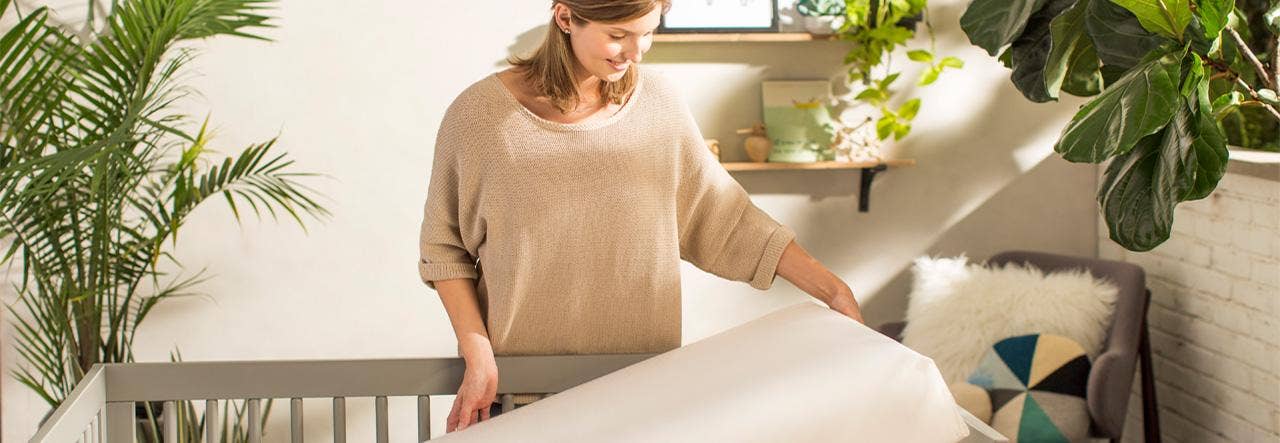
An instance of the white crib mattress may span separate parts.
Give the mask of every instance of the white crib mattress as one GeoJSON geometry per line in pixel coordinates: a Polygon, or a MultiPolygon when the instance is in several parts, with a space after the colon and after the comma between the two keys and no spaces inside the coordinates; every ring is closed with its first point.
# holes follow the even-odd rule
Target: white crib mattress
{"type": "Polygon", "coordinates": [[[934,362],[873,330],[821,305],[803,302],[657,356],[462,430],[432,440],[452,442],[817,442],[957,442],[970,433],[934,362]]]}

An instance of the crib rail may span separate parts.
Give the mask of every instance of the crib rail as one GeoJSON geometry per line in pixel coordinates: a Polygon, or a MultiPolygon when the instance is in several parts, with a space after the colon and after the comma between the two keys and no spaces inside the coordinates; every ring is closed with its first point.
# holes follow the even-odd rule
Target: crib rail
{"type": "MultiPolygon", "coordinates": [[[[290,398],[291,442],[303,442],[303,398],[332,398],[335,442],[346,442],[345,399],[355,397],[375,398],[375,442],[387,442],[387,396],[417,396],[418,441],[430,439],[430,395],[455,395],[466,366],[460,358],[410,359],[256,361],[96,364],[70,395],[40,428],[30,442],[135,442],[135,402],[165,402],[162,415],[164,441],[173,443],[177,437],[176,411],[181,400],[205,401],[206,423],[218,423],[219,401],[243,400],[247,401],[250,442],[258,442],[261,399],[290,398]]],[[[643,360],[656,354],[612,354],[598,355],[496,357],[500,375],[498,390],[507,411],[511,408],[510,393],[557,393],[643,360]]],[[[218,426],[205,426],[205,442],[220,442],[218,426]]]]}

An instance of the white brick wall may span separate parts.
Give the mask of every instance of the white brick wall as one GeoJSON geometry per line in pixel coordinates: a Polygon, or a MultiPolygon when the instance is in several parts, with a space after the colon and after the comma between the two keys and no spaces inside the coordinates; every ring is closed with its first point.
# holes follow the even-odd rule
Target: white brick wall
{"type": "MultiPolygon", "coordinates": [[[[1227,174],[1210,198],[1178,205],[1171,239],[1153,251],[1141,253],[1128,252],[1108,239],[1105,225],[1100,230],[1099,256],[1139,264],[1146,270],[1153,299],[1149,315],[1162,438],[1175,442],[1280,442],[1280,228],[1280,182],[1239,174],[1227,174]]],[[[1142,441],[1142,421],[1138,383],[1136,376],[1124,438],[1127,443],[1142,441]]]]}

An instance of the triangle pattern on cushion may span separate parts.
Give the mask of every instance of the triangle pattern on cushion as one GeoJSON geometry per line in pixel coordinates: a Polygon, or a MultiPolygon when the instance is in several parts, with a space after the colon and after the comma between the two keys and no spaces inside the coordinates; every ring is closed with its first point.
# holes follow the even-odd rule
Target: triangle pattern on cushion
{"type": "Polygon", "coordinates": [[[1065,443],[1070,443],[1032,396],[1028,394],[1025,398],[1022,410],[1022,415],[1016,439],[1020,442],[1033,442],[1040,443],[1044,442],[1065,443]]]}
{"type": "Polygon", "coordinates": [[[1016,390],[1012,389],[997,389],[988,391],[992,405],[992,411],[998,410],[1003,407],[1009,402],[1020,395],[1029,392],[1021,389],[1016,390]]]}
{"type": "Polygon", "coordinates": [[[992,351],[988,351],[969,378],[968,382],[988,390],[1000,389],[1017,390],[1026,390],[1027,386],[1010,370],[1005,361],[992,351]]]}
{"type": "Polygon", "coordinates": [[[1088,380],[1091,368],[1091,364],[1085,355],[1081,355],[1064,364],[1056,370],[1042,379],[1039,383],[1031,387],[1032,390],[1051,392],[1085,398],[1087,393],[1088,380]]]}
{"type": "Polygon", "coordinates": [[[1053,423],[1058,432],[1062,434],[1067,441],[1079,441],[1087,439],[1091,420],[1087,411],[1087,407],[1084,398],[1048,392],[1030,391],[1028,395],[1053,423]]]}
{"type": "Polygon", "coordinates": [[[1084,356],[1084,350],[1074,341],[1062,336],[1047,334],[1041,334],[1035,348],[1028,385],[1033,386],[1039,384],[1042,380],[1065,364],[1080,356],[1084,356]]]}
{"type": "Polygon", "coordinates": [[[1019,426],[1023,412],[1022,413],[1025,402],[1029,397],[1024,392],[1020,392],[999,409],[993,409],[993,414],[989,424],[1001,434],[1007,437],[1010,437],[1018,435],[1019,426]]]}
{"type": "Polygon", "coordinates": [[[996,343],[993,347],[1012,372],[1021,382],[1025,386],[1029,385],[1028,381],[1030,376],[1032,360],[1039,334],[1032,334],[1007,338],[996,343]]]}

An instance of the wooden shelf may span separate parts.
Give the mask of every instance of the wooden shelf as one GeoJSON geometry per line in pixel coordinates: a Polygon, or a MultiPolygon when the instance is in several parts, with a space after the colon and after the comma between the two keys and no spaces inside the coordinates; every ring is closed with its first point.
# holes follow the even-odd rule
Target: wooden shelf
{"type": "Polygon", "coordinates": [[[871,185],[876,175],[886,170],[890,167],[907,167],[916,165],[915,159],[890,159],[878,162],[839,162],[833,161],[802,163],[737,162],[728,162],[720,163],[729,171],[802,170],[860,170],[858,208],[858,212],[867,212],[869,208],[869,201],[871,185]]]}
{"type": "Polygon", "coordinates": [[[835,35],[820,36],[802,32],[796,33],[791,33],[659,33],[654,35],[654,42],[686,43],[701,42],[793,42],[816,41],[836,41],[835,35]]]}
{"type": "Polygon", "coordinates": [[[889,167],[907,167],[915,165],[915,159],[891,159],[881,162],[839,162],[831,161],[804,163],[781,163],[759,162],[726,162],[721,164],[729,171],[751,171],[774,170],[833,170],[874,168],[881,165],[889,167]]]}

